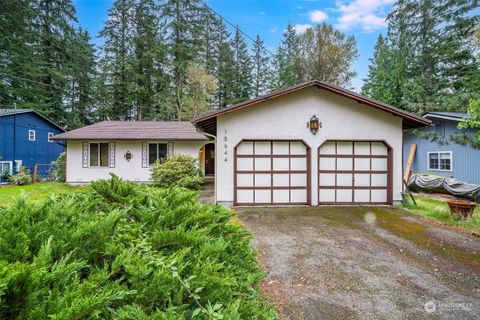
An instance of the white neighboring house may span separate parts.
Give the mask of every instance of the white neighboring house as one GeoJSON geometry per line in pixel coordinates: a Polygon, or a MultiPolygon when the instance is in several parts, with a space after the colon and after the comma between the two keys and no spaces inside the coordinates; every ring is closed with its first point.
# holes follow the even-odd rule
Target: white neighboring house
{"type": "Polygon", "coordinates": [[[200,130],[216,136],[217,144],[215,195],[217,202],[228,206],[273,205],[363,204],[392,204],[401,200],[402,182],[402,130],[431,125],[429,120],[360,95],[316,80],[291,87],[202,116],[192,121],[200,130]]]}
{"type": "Polygon", "coordinates": [[[194,120],[193,124],[186,122],[103,122],[56,136],[54,139],[67,141],[67,182],[73,184],[90,182],[97,179],[109,177],[108,173],[112,172],[127,180],[142,182],[150,181],[150,164],[158,158],[172,152],[178,152],[200,157],[200,163],[205,174],[215,174],[215,202],[228,206],[350,204],[392,204],[401,200],[402,182],[402,130],[431,125],[429,120],[357,94],[319,81],[310,81],[210,113],[194,120]],[[217,146],[216,158],[214,148],[214,142],[217,146]]]}
{"type": "Polygon", "coordinates": [[[113,173],[126,180],[138,182],[151,182],[151,165],[157,160],[173,153],[187,154],[200,159],[200,165],[203,173],[207,175],[213,175],[213,163],[214,145],[207,136],[197,132],[195,127],[189,122],[135,121],[105,121],[63,133],[52,138],[55,140],[66,140],[67,165],[66,182],[70,184],[84,184],[100,179],[110,179],[109,173],[113,173]]]}

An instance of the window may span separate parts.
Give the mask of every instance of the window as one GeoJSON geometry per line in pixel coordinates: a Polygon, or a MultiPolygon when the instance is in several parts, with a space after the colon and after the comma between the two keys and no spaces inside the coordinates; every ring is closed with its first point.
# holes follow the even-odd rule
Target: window
{"type": "Polygon", "coordinates": [[[29,136],[28,134],[29,141],[35,141],[36,139],[36,134],[35,130],[29,130],[29,134],[28,132],[29,136]]]}
{"type": "Polygon", "coordinates": [[[3,161],[1,162],[0,163],[0,177],[3,177],[12,173],[12,162],[8,161],[3,161]]]}
{"type": "Polygon", "coordinates": [[[53,133],[49,132],[48,135],[48,142],[53,142],[53,140],[51,138],[55,135],[53,133]]]}
{"type": "Polygon", "coordinates": [[[451,151],[447,151],[445,152],[428,152],[428,170],[445,171],[452,171],[452,153],[451,151]]]}
{"type": "Polygon", "coordinates": [[[107,143],[90,143],[90,166],[93,167],[107,167],[108,165],[109,144],[107,143]]]}
{"type": "Polygon", "coordinates": [[[148,162],[150,166],[154,164],[156,161],[167,157],[168,153],[168,144],[166,143],[149,143],[148,146],[148,156],[149,162],[148,162]]]}

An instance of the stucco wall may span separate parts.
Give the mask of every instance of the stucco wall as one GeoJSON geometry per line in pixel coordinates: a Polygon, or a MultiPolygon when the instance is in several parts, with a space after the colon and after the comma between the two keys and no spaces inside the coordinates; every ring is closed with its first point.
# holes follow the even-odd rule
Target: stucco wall
{"type": "Polygon", "coordinates": [[[309,88],[250,107],[230,113],[219,116],[217,120],[217,157],[216,186],[217,202],[229,205],[233,202],[233,195],[234,147],[244,139],[302,139],[311,149],[311,200],[313,205],[318,205],[318,163],[317,159],[319,146],[327,140],[339,140],[343,139],[358,140],[384,140],[393,148],[393,200],[398,202],[401,198],[402,180],[402,119],[388,113],[317,88],[309,88]],[[305,125],[314,113],[322,123],[322,127],[316,135],[312,134],[305,125]]]}
{"type": "MultiPolygon", "coordinates": [[[[106,167],[97,168],[82,168],[82,141],[68,141],[67,146],[67,183],[74,184],[79,184],[91,182],[100,179],[109,179],[109,173],[113,173],[126,180],[140,182],[147,182],[151,181],[150,168],[142,168],[142,150],[141,141],[115,141],[115,168],[106,167]],[[123,155],[129,150],[132,154],[132,159],[128,162],[123,155]]],[[[175,141],[173,147],[173,152],[177,153],[188,154],[198,159],[200,148],[206,143],[202,141],[175,141]]]]}

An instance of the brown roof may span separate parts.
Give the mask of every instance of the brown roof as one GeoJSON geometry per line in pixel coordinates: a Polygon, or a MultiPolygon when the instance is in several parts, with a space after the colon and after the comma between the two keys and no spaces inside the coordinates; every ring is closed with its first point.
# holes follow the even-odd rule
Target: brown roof
{"type": "Polygon", "coordinates": [[[205,141],[209,140],[205,135],[198,133],[194,125],[189,122],[174,122],[152,121],[105,121],[57,135],[52,138],[55,140],[172,140],[191,140],[205,141]]]}
{"type": "Polygon", "coordinates": [[[196,125],[200,127],[206,132],[211,133],[216,131],[216,117],[223,114],[261,103],[265,101],[310,87],[315,87],[319,89],[323,89],[356,101],[361,104],[364,104],[401,117],[403,118],[403,125],[404,129],[421,127],[430,125],[431,121],[409,112],[397,108],[373,99],[368,98],[359,94],[350,91],[318,80],[312,80],[274,92],[270,94],[256,98],[215,111],[208,113],[193,120],[192,122],[196,125]]]}

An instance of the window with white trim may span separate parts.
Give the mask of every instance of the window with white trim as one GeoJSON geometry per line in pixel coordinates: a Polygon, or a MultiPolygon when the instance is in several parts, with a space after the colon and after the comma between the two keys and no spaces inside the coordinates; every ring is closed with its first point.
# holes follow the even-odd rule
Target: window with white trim
{"type": "Polygon", "coordinates": [[[148,143],[148,158],[149,162],[148,163],[150,166],[154,164],[157,160],[160,160],[166,158],[168,154],[168,143],[148,143]]]}
{"type": "Polygon", "coordinates": [[[10,174],[12,174],[12,162],[10,161],[0,161],[0,177],[4,177],[10,174]]]}
{"type": "Polygon", "coordinates": [[[438,152],[428,152],[428,170],[441,171],[452,171],[452,152],[450,151],[440,151],[438,152]]]}
{"type": "Polygon", "coordinates": [[[35,130],[30,130],[29,129],[28,136],[29,141],[35,141],[36,139],[36,134],[35,130]]]}
{"type": "Polygon", "coordinates": [[[89,146],[89,151],[90,167],[108,167],[109,165],[109,143],[105,142],[91,142],[89,146]]]}
{"type": "Polygon", "coordinates": [[[52,137],[55,135],[53,133],[49,132],[48,133],[48,142],[53,142],[52,137]]]}

